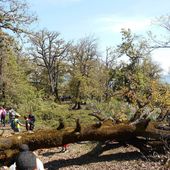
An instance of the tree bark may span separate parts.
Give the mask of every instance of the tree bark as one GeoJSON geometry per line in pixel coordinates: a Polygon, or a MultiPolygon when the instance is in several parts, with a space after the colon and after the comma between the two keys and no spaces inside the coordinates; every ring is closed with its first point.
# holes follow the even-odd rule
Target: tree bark
{"type": "Polygon", "coordinates": [[[151,122],[144,120],[135,124],[113,124],[113,122],[109,120],[105,120],[100,126],[96,126],[96,124],[91,125],[87,126],[83,126],[79,124],[79,120],[76,127],[66,127],[63,129],[58,130],[56,129],[50,129],[38,130],[33,133],[26,132],[7,137],[0,137],[0,163],[9,164],[10,160],[19,152],[19,148],[20,144],[24,143],[29,145],[31,151],[38,149],[43,148],[57,147],[68,143],[72,143],[80,141],[98,141],[115,140],[120,143],[124,144],[124,143],[133,145],[143,151],[143,150],[147,149],[146,144],[148,144],[152,147],[156,148],[156,146],[163,146],[165,143],[164,139],[170,143],[170,130],[163,130],[157,129],[157,123],[151,122]],[[158,141],[158,143],[155,142],[158,141]]]}
{"type": "Polygon", "coordinates": [[[76,87],[75,101],[74,106],[73,105],[72,110],[80,110],[81,108],[81,102],[80,89],[81,82],[79,81],[78,80],[76,87]]]}

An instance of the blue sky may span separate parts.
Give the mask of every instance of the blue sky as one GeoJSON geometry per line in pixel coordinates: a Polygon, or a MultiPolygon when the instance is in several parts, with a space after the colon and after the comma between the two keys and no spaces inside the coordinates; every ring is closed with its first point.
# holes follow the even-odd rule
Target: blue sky
{"type": "MultiPolygon", "coordinates": [[[[151,24],[155,18],[164,15],[170,15],[170,0],[106,0],[27,0],[30,4],[32,10],[36,12],[39,18],[39,23],[36,27],[36,29],[41,29],[46,28],[51,31],[55,31],[60,32],[62,37],[66,40],[76,40],[82,38],[86,36],[93,35],[98,39],[99,47],[104,50],[107,46],[114,46],[118,45],[121,41],[121,33],[120,35],[121,28],[130,28],[133,33],[144,35],[147,33],[145,32],[153,29],[155,33],[159,33],[160,30],[151,24]]],[[[155,51],[153,56],[153,60],[159,63],[166,73],[170,67],[170,49],[164,49],[155,51]]]]}

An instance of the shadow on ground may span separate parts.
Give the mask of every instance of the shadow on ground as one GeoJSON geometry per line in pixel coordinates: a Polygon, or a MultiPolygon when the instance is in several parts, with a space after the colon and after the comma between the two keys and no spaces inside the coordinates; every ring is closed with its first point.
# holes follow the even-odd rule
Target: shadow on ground
{"type": "Polygon", "coordinates": [[[106,145],[103,147],[101,143],[97,145],[96,146],[96,147],[88,153],[76,158],[66,159],[68,160],[62,159],[51,161],[49,162],[44,165],[48,170],[55,170],[60,168],[67,167],[75,165],[82,165],[92,163],[103,162],[107,161],[107,162],[115,160],[116,161],[122,161],[135,160],[142,159],[142,156],[140,152],[136,151],[127,152],[123,153],[117,153],[105,155],[101,155],[101,153],[110,149],[111,149],[123,146],[118,144],[110,145],[106,145]]]}

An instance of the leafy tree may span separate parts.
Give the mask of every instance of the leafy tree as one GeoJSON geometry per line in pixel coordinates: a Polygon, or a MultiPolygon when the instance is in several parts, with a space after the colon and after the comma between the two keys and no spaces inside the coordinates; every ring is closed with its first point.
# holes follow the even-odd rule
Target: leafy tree
{"type": "MultiPolygon", "coordinates": [[[[80,105],[83,98],[87,97],[89,93],[85,93],[90,89],[88,88],[94,89],[92,85],[93,84],[94,85],[91,75],[92,75],[92,69],[93,71],[98,57],[97,51],[97,47],[96,40],[91,38],[92,37],[87,37],[85,38],[80,40],[76,45],[72,46],[72,48],[70,52],[70,60],[71,64],[70,73],[71,77],[70,86],[71,91],[74,98],[75,106],[74,104],[73,109],[80,109],[81,107],[80,105]]],[[[93,93],[90,94],[93,95],[93,93]]]]}
{"type": "Polygon", "coordinates": [[[0,41],[1,39],[0,44],[0,99],[2,100],[4,99],[6,94],[5,93],[5,85],[6,87],[5,82],[5,65],[7,64],[9,52],[10,52],[11,46],[9,45],[11,45],[13,41],[11,37],[10,37],[6,34],[1,31],[0,32],[0,41]]]}
{"type": "Polygon", "coordinates": [[[31,23],[33,23],[36,19],[36,17],[32,14],[29,11],[28,5],[24,1],[12,0],[1,0],[0,3],[0,51],[1,55],[0,60],[0,97],[3,101],[5,98],[5,85],[6,87],[5,80],[5,66],[7,65],[9,57],[11,50],[16,53],[18,49],[16,48],[18,48],[13,40],[14,39],[8,36],[10,35],[3,33],[6,32],[12,31],[12,33],[22,33],[28,33],[28,29],[31,23]]]}
{"type": "Polygon", "coordinates": [[[117,51],[117,56],[121,57],[122,56],[129,58],[127,63],[123,62],[113,71],[113,89],[115,94],[119,94],[122,98],[122,99],[135,107],[137,111],[132,119],[132,121],[139,118],[146,107],[146,106],[151,108],[149,109],[152,109],[151,101],[153,90],[150,85],[152,81],[159,82],[160,74],[160,70],[158,66],[152,63],[150,57],[149,58],[150,51],[148,47],[147,43],[145,40],[139,41],[138,37],[134,35],[129,31],[131,30],[122,30],[122,42],[120,46],[118,46],[117,51]]]}
{"type": "Polygon", "coordinates": [[[27,78],[26,73],[21,65],[23,61],[23,59],[19,57],[18,59],[19,50],[18,52],[18,50],[16,41],[11,37],[7,34],[1,32],[1,36],[0,37],[4,39],[3,40],[0,47],[1,51],[1,71],[1,80],[2,84],[0,84],[1,90],[0,96],[1,102],[1,104],[4,104],[8,106],[10,105],[18,107],[24,106],[31,107],[32,105],[33,100],[37,98],[35,89],[29,84],[27,78]]]}

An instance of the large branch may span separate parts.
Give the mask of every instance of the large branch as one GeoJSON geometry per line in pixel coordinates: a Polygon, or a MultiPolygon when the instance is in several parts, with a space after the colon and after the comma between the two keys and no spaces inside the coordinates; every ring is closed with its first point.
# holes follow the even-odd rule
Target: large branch
{"type": "Polygon", "coordinates": [[[76,128],[72,127],[67,127],[59,130],[55,129],[50,129],[38,130],[33,133],[26,132],[7,137],[0,137],[0,163],[4,162],[7,164],[11,158],[15,156],[19,151],[19,146],[23,143],[28,144],[31,150],[35,150],[41,148],[47,148],[60,146],[67,143],[74,143],[80,141],[97,141],[116,140],[121,143],[122,142],[128,143],[133,145],[141,149],[140,146],[141,146],[143,142],[141,142],[141,145],[139,141],[144,141],[137,137],[148,138],[148,137],[161,142],[163,138],[170,139],[170,131],[157,129],[155,128],[155,124],[148,121],[149,120],[144,120],[135,124],[113,124],[111,120],[104,121],[99,127],[99,124],[89,125],[83,127],[79,124],[78,120],[76,128]]]}

